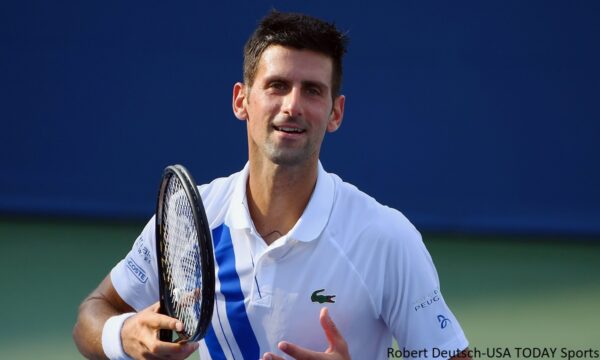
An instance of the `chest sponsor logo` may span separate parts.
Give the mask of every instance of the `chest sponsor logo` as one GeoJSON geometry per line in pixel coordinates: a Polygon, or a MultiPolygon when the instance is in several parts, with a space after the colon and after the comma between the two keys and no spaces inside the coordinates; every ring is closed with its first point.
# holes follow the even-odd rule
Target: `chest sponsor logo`
{"type": "Polygon", "coordinates": [[[136,264],[134,260],[128,257],[126,261],[127,265],[128,268],[141,283],[146,283],[147,279],[147,276],[144,270],[136,264]]]}
{"type": "Polygon", "coordinates": [[[319,304],[328,303],[335,303],[335,301],[333,298],[337,295],[322,295],[318,293],[320,293],[326,290],[324,289],[320,289],[315,291],[314,291],[311,296],[311,301],[315,303],[321,303],[319,304]]]}

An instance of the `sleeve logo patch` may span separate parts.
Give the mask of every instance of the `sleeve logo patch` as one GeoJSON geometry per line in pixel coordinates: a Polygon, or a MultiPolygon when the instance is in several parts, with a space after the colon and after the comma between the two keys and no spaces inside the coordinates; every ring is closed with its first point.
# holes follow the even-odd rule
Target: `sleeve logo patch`
{"type": "Polygon", "coordinates": [[[449,319],[442,315],[438,315],[437,318],[438,322],[440,323],[441,329],[442,329],[446,328],[449,323],[451,323],[451,321],[449,319]]]}
{"type": "Polygon", "coordinates": [[[413,303],[413,307],[415,312],[419,311],[419,310],[427,308],[435,304],[441,300],[441,296],[440,292],[438,288],[437,288],[433,290],[433,292],[424,297],[420,299],[419,299],[413,303]]]}
{"type": "Polygon", "coordinates": [[[142,236],[139,236],[135,243],[137,250],[138,254],[146,263],[150,264],[152,259],[149,249],[145,246],[142,236]]]}
{"type": "Polygon", "coordinates": [[[147,279],[147,276],[144,270],[136,264],[134,260],[128,257],[126,261],[128,269],[132,272],[135,277],[142,283],[146,283],[147,279]]]}
{"type": "Polygon", "coordinates": [[[151,257],[149,249],[141,244],[139,245],[142,245],[138,247],[138,253],[143,259],[146,263],[150,264],[152,258],[151,257]]]}

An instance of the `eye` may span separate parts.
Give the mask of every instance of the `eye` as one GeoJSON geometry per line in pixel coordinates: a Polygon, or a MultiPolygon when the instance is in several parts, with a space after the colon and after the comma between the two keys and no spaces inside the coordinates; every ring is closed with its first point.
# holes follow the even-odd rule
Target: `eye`
{"type": "Polygon", "coordinates": [[[315,96],[320,96],[322,91],[321,90],[319,87],[315,86],[311,86],[306,88],[306,92],[310,95],[315,96]]]}
{"type": "Polygon", "coordinates": [[[284,82],[280,81],[273,81],[268,84],[269,89],[270,88],[276,90],[281,91],[286,89],[286,85],[284,82]]]}

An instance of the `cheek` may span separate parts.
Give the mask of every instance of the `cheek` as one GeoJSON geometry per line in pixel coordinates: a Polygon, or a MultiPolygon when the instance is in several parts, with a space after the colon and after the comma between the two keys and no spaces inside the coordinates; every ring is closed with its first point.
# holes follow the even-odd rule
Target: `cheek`
{"type": "Polygon", "coordinates": [[[277,103],[267,98],[261,97],[255,97],[251,103],[249,103],[247,108],[249,117],[251,117],[255,122],[268,121],[272,115],[277,113],[278,108],[277,103]]]}
{"type": "Polygon", "coordinates": [[[262,137],[260,136],[265,136],[268,131],[269,123],[270,116],[268,110],[263,107],[265,106],[257,106],[257,104],[254,104],[248,108],[248,120],[247,124],[249,132],[255,136],[262,137]]]}
{"type": "Polygon", "coordinates": [[[330,127],[332,122],[333,116],[333,115],[328,109],[326,110],[321,110],[321,111],[318,115],[318,119],[320,119],[319,123],[319,127],[324,131],[329,130],[330,127]]]}

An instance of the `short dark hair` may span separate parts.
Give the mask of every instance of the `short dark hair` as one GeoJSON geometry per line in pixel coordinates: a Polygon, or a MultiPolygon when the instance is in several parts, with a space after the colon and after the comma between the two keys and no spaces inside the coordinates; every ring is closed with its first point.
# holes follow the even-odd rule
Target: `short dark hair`
{"type": "Polygon", "coordinates": [[[347,36],[339,31],[334,24],[303,14],[293,13],[284,13],[273,10],[261,20],[258,26],[246,43],[244,49],[244,81],[249,86],[253,85],[260,58],[265,49],[272,45],[280,45],[286,47],[311,50],[325,55],[331,58],[333,63],[332,78],[332,97],[336,97],[340,94],[342,78],[342,59],[346,51],[348,40],[347,36]]]}

